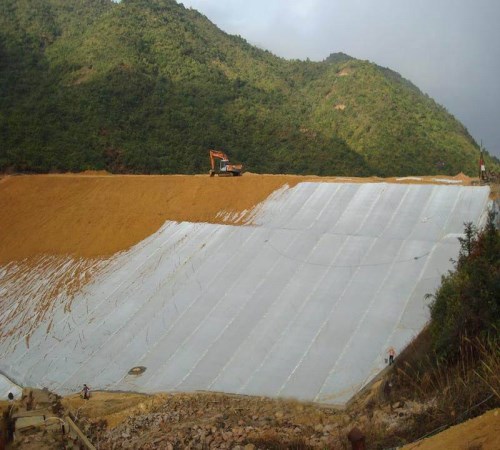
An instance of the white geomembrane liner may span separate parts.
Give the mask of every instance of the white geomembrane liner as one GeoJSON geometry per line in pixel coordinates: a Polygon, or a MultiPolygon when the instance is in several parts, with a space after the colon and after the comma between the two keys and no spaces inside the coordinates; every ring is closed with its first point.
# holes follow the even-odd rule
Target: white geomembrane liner
{"type": "Polygon", "coordinates": [[[50,328],[44,322],[29,338],[9,336],[0,343],[0,369],[23,385],[46,387],[61,394],[77,391],[84,382],[96,389],[130,390],[146,392],[210,390],[232,393],[286,397],[343,405],[383,367],[388,346],[401,350],[422,328],[430,316],[423,297],[437,288],[443,275],[451,268],[450,258],[456,258],[464,221],[478,223],[487,208],[489,187],[377,184],[337,184],[309,182],[277,191],[253,213],[251,225],[240,226],[168,222],[156,233],[126,252],[118,253],[104,271],[73,300],[71,312],[56,307],[50,328]],[[134,366],[145,366],[146,370],[140,377],[127,373],[134,366]]]}
{"type": "Polygon", "coordinates": [[[13,394],[15,400],[21,398],[22,394],[22,388],[18,386],[11,381],[6,377],[0,373],[0,401],[4,401],[8,400],[9,393],[13,394]]]}

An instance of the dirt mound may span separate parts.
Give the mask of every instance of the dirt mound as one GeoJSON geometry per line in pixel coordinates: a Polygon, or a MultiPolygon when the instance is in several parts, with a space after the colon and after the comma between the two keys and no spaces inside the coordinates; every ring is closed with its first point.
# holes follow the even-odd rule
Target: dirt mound
{"type": "Polygon", "coordinates": [[[470,184],[471,180],[471,178],[463,173],[464,172],[461,172],[454,177],[453,177],[454,179],[463,181],[465,183],[470,184]]]}

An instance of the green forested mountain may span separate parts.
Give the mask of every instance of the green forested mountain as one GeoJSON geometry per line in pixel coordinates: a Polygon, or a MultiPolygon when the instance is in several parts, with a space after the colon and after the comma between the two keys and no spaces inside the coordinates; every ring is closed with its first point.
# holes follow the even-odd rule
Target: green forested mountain
{"type": "Polygon", "coordinates": [[[333,54],[322,62],[288,61],[252,46],[240,37],[227,35],[202,15],[171,0],[122,0],[121,4],[107,0],[0,0],[0,170],[39,172],[94,169],[106,169],[113,172],[180,173],[205,172],[208,167],[208,148],[224,148],[235,161],[243,162],[247,170],[272,173],[305,173],[347,175],[398,175],[466,172],[474,175],[477,170],[477,146],[464,127],[440,106],[395,72],[342,54],[333,54]]]}

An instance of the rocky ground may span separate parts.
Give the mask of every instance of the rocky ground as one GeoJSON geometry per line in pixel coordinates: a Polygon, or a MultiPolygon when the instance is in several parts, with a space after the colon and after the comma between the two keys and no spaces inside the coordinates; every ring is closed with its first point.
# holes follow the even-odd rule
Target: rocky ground
{"type": "Polygon", "coordinates": [[[113,413],[103,419],[110,421],[111,427],[104,427],[102,418],[94,417],[91,408],[92,403],[101,401],[101,396],[106,394],[96,393],[81,410],[83,428],[93,436],[94,442],[98,442],[100,449],[132,448],[137,449],[172,449],[176,448],[197,449],[215,448],[221,449],[294,448],[330,448],[347,439],[345,431],[350,421],[346,414],[333,409],[303,404],[293,401],[279,401],[258,397],[242,397],[211,393],[159,395],[144,398],[132,409],[127,409],[123,422],[117,423],[117,414],[113,413]]]}
{"type": "MultiPolygon", "coordinates": [[[[433,401],[424,404],[392,397],[384,381],[378,381],[345,410],[339,410],[326,406],[258,397],[250,397],[211,393],[184,393],[151,395],[128,393],[94,392],[89,401],[75,395],[62,399],[46,391],[35,390],[30,412],[63,418],[69,416],[73,418],[83,432],[99,450],[123,449],[162,450],[185,449],[229,449],[236,450],[281,449],[351,449],[348,434],[356,427],[365,437],[367,448],[394,448],[395,442],[399,445],[406,445],[405,431],[417,415],[432,413],[433,401]]],[[[430,449],[447,448],[493,450],[500,445],[500,411],[497,409],[434,437],[412,444],[407,448],[430,449]]],[[[25,450],[76,448],[70,446],[70,435],[62,435],[56,420],[16,431],[16,440],[6,448],[25,450]]],[[[22,400],[12,404],[17,412],[26,411],[30,389],[26,389],[22,400]]]]}
{"type": "Polygon", "coordinates": [[[62,404],[77,415],[81,427],[101,449],[241,449],[322,449],[329,448],[344,449],[351,448],[347,435],[354,428],[358,428],[365,434],[367,443],[373,448],[385,437],[396,434],[405,427],[409,416],[433,406],[387,398],[387,391],[382,381],[376,383],[345,411],[325,406],[294,401],[275,400],[263,397],[248,397],[209,393],[177,394],[160,394],[152,396],[135,396],[132,401],[127,394],[96,392],[88,402],[76,396],[65,399],[62,404]]]}

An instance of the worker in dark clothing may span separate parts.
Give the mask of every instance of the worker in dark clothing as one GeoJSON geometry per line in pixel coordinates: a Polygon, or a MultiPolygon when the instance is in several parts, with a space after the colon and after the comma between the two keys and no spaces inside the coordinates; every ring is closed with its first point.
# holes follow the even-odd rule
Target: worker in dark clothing
{"type": "Polygon", "coordinates": [[[90,397],[90,388],[85,384],[84,383],[82,391],[82,395],[83,399],[84,399],[88,400],[90,397]]]}
{"type": "Polygon", "coordinates": [[[394,363],[395,353],[396,353],[394,347],[390,347],[388,350],[389,360],[389,365],[392,365],[394,363]]]}

